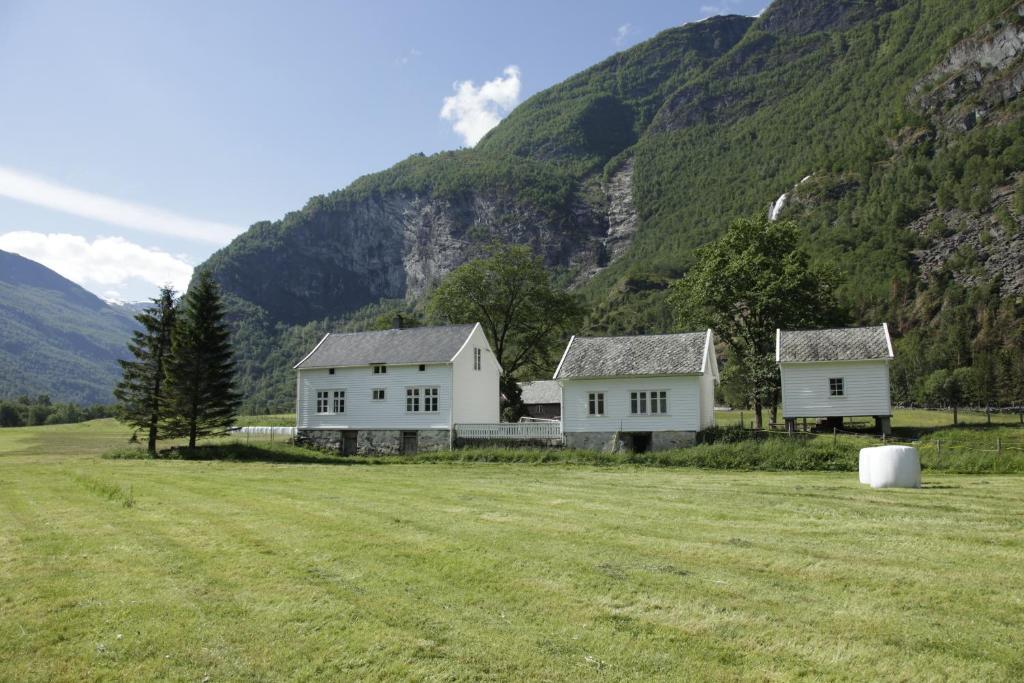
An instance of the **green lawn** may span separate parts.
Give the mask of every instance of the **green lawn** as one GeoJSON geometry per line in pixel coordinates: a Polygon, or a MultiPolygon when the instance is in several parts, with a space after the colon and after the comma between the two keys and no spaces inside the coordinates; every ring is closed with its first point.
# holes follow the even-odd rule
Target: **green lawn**
{"type": "Polygon", "coordinates": [[[875,491],[857,485],[855,473],[743,473],[651,468],[489,464],[352,465],[101,459],[94,456],[127,436],[111,420],[79,425],[0,431],[0,680],[119,680],[582,679],[786,679],[1019,680],[1024,677],[1024,655],[1018,646],[1024,621],[1024,477],[1016,475],[957,476],[926,473],[925,489],[875,491]]]}

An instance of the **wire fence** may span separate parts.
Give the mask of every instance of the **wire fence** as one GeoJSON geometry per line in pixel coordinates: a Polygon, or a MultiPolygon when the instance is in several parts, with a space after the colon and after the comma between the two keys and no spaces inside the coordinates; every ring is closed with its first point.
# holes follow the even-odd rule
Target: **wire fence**
{"type": "Polygon", "coordinates": [[[807,442],[831,438],[832,445],[839,446],[841,437],[848,443],[852,438],[861,441],[863,446],[876,445],[904,445],[916,447],[920,452],[933,454],[937,460],[944,456],[977,454],[1014,456],[1024,453],[1024,430],[1013,423],[994,425],[980,424],[939,427],[935,430],[963,428],[966,433],[984,434],[987,429],[1007,428],[1012,431],[1019,431],[1019,435],[998,435],[981,445],[967,445],[951,439],[931,438],[927,434],[915,436],[884,434],[867,431],[850,431],[835,427],[821,430],[799,430],[791,432],[779,429],[758,429],[739,425],[730,428],[739,430],[755,439],[793,439],[807,442]]]}

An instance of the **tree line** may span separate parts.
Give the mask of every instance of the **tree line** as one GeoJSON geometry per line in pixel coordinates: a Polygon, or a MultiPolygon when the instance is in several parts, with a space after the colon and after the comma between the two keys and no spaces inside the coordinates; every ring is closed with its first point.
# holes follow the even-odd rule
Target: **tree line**
{"type": "Polygon", "coordinates": [[[120,361],[123,375],[115,390],[117,418],[145,434],[148,452],[155,454],[157,439],[188,437],[188,448],[194,448],[198,438],[224,432],[233,425],[241,401],[234,385],[235,364],[219,288],[208,271],[203,270],[180,301],[170,287],[162,288],[152,305],[136,316],[141,328],[135,332],[128,346],[133,359],[120,361]]]}
{"type": "Polygon", "coordinates": [[[93,405],[80,405],[72,402],[66,403],[53,403],[49,394],[36,396],[23,395],[9,400],[0,400],[0,427],[16,427],[75,423],[114,416],[114,409],[112,405],[97,404],[93,405]]]}

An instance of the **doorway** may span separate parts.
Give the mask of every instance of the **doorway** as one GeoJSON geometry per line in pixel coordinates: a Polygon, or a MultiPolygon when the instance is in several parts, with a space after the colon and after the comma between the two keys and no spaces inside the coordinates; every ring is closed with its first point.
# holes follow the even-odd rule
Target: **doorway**
{"type": "Polygon", "coordinates": [[[651,450],[652,440],[652,432],[637,432],[628,434],[632,452],[637,453],[644,453],[651,450]]]}
{"type": "Polygon", "coordinates": [[[358,446],[358,431],[345,431],[342,433],[341,448],[341,454],[347,456],[356,454],[358,446]]]}
{"type": "Polygon", "coordinates": [[[400,453],[404,455],[411,454],[415,454],[418,450],[418,433],[415,431],[402,431],[401,438],[400,453]]]}

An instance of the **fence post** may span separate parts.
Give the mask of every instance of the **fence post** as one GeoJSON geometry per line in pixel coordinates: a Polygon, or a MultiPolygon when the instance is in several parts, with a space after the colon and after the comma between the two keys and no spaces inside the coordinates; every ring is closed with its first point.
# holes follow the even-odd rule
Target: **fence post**
{"type": "Polygon", "coordinates": [[[997,437],[996,441],[997,451],[997,456],[1001,456],[1001,438],[997,437]]]}
{"type": "Polygon", "coordinates": [[[941,440],[937,439],[936,442],[936,463],[937,465],[941,456],[941,440]]]}
{"type": "Polygon", "coordinates": [[[837,429],[835,426],[833,429],[833,446],[837,446],[837,429]]]}

